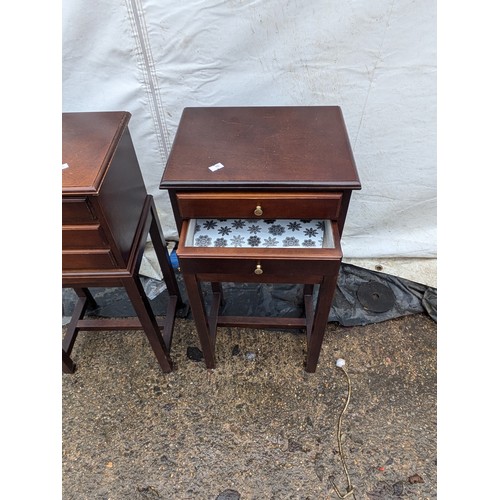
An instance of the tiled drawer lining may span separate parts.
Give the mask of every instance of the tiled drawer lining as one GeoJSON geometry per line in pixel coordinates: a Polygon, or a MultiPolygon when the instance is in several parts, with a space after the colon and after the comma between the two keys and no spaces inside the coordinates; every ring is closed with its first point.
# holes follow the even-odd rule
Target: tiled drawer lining
{"type": "Polygon", "coordinates": [[[190,219],[185,245],[195,247],[261,248],[335,248],[330,220],[312,219],[303,220],[293,219],[190,219]]]}

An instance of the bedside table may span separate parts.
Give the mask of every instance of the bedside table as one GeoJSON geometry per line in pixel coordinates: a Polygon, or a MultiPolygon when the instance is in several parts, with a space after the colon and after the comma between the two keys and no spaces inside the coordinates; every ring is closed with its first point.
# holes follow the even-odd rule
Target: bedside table
{"type": "Polygon", "coordinates": [[[130,112],[90,112],[86,113],[62,113],[62,159],[63,163],[62,178],[62,286],[74,289],[79,297],[63,342],[63,371],[71,374],[76,367],[70,356],[78,332],[82,330],[120,330],[143,329],[163,371],[170,372],[172,367],[169,353],[176,309],[180,302],[180,293],[168,255],[152,195],[147,194],[128,128],[130,112]],[[168,291],[167,313],[164,325],[158,324],[141,283],[138,272],[149,233],[168,291]],[[87,308],[96,305],[88,287],[124,287],[137,314],[137,319],[84,319],[87,308]]]}
{"type": "Polygon", "coordinates": [[[342,257],[340,242],[352,191],[361,188],[341,110],[335,106],[315,107],[226,107],[186,108],[182,115],[171,152],[159,187],[168,191],[179,234],[177,254],[207,368],[214,368],[217,326],[238,326],[256,328],[305,328],[307,342],[306,371],[313,373],[316,369],[342,257]],[[223,282],[304,283],[305,318],[236,317],[219,315],[223,282]],[[213,298],[211,309],[207,312],[199,282],[212,283],[213,298]],[[317,302],[313,304],[313,288],[319,286],[317,302]]]}

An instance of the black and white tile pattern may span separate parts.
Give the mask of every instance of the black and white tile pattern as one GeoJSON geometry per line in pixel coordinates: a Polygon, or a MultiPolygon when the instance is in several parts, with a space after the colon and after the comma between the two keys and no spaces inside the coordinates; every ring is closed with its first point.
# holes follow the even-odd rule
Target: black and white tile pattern
{"type": "Polygon", "coordinates": [[[193,240],[193,247],[223,247],[270,248],[274,247],[285,248],[322,248],[325,234],[325,220],[270,219],[196,219],[193,240]]]}

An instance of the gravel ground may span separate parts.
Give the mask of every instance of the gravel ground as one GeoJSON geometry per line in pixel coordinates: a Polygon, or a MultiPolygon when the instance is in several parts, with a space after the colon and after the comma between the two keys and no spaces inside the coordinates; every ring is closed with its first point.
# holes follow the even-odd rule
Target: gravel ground
{"type": "Polygon", "coordinates": [[[80,332],[72,354],[78,368],[74,375],[62,375],[63,473],[63,499],[220,499],[335,499],[334,482],[344,492],[347,485],[336,440],[337,422],[347,395],[347,382],[341,370],[335,366],[337,358],[345,358],[353,393],[342,423],[342,445],[356,499],[429,499],[437,497],[436,428],[436,323],[423,313],[365,326],[348,328],[329,323],[316,374],[307,374],[303,369],[305,337],[302,333],[219,328],[217,343],[218,367],[208,371],[203,364],[188,357],[188,348],[199,346],[193,320],[177,318],[172,349],[175,371],[167,375],[161,372],[143,332],[80,332]]]}

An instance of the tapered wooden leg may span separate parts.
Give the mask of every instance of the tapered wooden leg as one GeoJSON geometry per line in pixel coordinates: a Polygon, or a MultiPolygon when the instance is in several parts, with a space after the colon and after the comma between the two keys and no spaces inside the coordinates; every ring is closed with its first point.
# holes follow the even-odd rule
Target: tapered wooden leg
{"type": "Polygon", "coordinates": [[[93,306],[95,302],[87,288],[73,288],[78,297],[78,299],[75,305],[72,316],[62,343],[62,365],[64,373],[74,373],[75,365],[70,356],[77,336],[79,331],[78,326],[78,322],[84,317],[87,306],[90,302],[93,306]]]}
{"type": "Polygon", "coordinates": [[[215,294],[219,294],[220,300],[220,304],[221,306],[225,305],[225,303],[223,291],[222,284],[218,282],[211,282],[211,288],[213,293],[215,294]]]}
{"type": "Polygon", "coordinates": [[[172,371],[172,362],[167,348],[161,334],[154,314],[138,275],[134,277],[124,280],[124,286],[143,328],[163,372],[168,373],[172,371]]]}
{"type": "Polygon", "coordinates": [[[215,367],[215,337],[211,336],[204,303],[200,285],[195,275],[184,273],[184,280],[188,297],[203,353],[205,361],[206,367],[211,369],[215,367]]]}
{"type": "Polygon", "coordinates": [[[312,284],[304,284],[303,289],[303,294],[304,296],[308,295],[312,295],[313,293],[314,285],[312,284]]]}
{"type": "Polygon", "coordinates": [[[153,246],[155,250],[160,268],[162,272],[164,280],[166,284],[169,295],[176,295],[178,298],[177,304],[181,305],[181,297],[178,285],[172,265],[169,258],[156,208],[153,201],[151,203],[152,220],[149,232],[153,246]]]}
{"type": "Polygon", "coordinates": [[[307,359],[306,357],[305,371],[311,373],[315,373],[320,353],[325,331],[327,325],[329,314],[333,299],[336,285],[337,278],[335,274],[334,276],[325,276],[320,286],[319,290],[314,319],[310,336],[308,340],[307,359]]]}
{"type": "Polygon", "coordinates": [[[89,307],[93,309],[97,308],[98,306],[88,288],[74,288],[75,293],[80,297],[85,297],[87,300],[87,306],[85,307],[89,307]]]}
{"type": "Polygon", "coordinates": [[[62,372],[70,374],[74,373],[76,365],[75,364],[72,360],[67,352],[63,349],[62,350],[62,372]]]}

